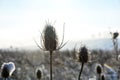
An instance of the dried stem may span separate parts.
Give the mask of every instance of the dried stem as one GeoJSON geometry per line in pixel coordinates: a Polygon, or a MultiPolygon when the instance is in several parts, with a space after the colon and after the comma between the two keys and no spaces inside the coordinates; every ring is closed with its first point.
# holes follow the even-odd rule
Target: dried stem
{"type": "Polygon", "coordinates": [[[113,39],[113,43],[116,55],[116,60],[118,60],[118,43],[117,39],[113,39]]]}
{"type": "Polygon", "coordinates": [[[81,69],[79,73],[79,75],[78,80],[80,80],[81,74],[83,70],[84,63],[82,61],[81,69]]]}
{"type": "Polygon", "coordinates": [[[112,36],[113,45],[115,50],[116,56],[115,55],[117,62],[118,60],[118,53],[119,55],[118,50],[118,43],[117,38],[119,35],[119,33],[117,32],[113,32],[115,33],[110,32],[110,33],[112,36]]]}
{"type": "Polygon", "coordinates": [[[101,75],[99,73],[98,78],[98,80],[101,80],[101,75]]]}
{"type": "Polygon", "coordinates": [[[52,80],[52,55],[53,51],[50,51],[50,80],[52,80]]]}

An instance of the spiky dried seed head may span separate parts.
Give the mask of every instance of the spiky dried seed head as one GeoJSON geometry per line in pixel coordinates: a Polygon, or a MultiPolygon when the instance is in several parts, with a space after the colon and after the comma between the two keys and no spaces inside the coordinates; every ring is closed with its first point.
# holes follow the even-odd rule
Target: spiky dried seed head
{"type": "Polygon", "coordinates": [[[102,72],[102,67],[99,63],[97,66],[96,64],[96,71],[98,75],[99,73],[99,76],[102,72]]]}
{"type": "Polygon", "coordinates": [[[41,68],[37,68],[39,69],[36,69],[36,76],[38,80],[40,80],[42,77],[42,72],[41,68]]]}
{"type": "Polygon", "coordinates": [[[105,75],[103,73],[101,76],[101,80],[105,80],[105,75]]]}
{"type": "Polygon", "coordinates": [[[55,28],[51,25],[49,24],[48,23],[45,27],[44,31],[43,32],[43,44],[45,49],[49,51],[52,51],[57,49],[58,43],[58,39],[55,28]]]}
{"type": "Polygon", "coordinates": [[[119,35],[119,33],[118,32],[114,32],[113,35],[113,39],[116,39],[119,35]]]}
{"type": "Polygon", "coordinates": [[[85,63],[88,62],[88,49],[84,46],[85,47],[81,47],[79,54],[79,62],[85,63]]]}
{"type": "Polygon", "coordinates": [[[1,67],[2,73],[1,71],[1,75],[3,78],[7,78],[10,77],[15,70],[15,66],[13,62],[8,62],[10,63],[3,63],[1,67]]]}

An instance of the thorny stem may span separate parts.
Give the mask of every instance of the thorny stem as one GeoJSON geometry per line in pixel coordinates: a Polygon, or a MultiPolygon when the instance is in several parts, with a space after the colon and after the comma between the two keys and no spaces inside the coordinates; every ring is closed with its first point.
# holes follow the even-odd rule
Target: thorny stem
{"type": "Polygon", "coordinates": [[[81,74],[83,69],[84,63],[82,61],[81,69],[79,73],[79,75],[78,80],[80,80],[81,74]]]}
{"type": "Polygon", "coordinates": [[[50,51],[50,80],[52,80],[52,55],[53,51],[50,51]]]}

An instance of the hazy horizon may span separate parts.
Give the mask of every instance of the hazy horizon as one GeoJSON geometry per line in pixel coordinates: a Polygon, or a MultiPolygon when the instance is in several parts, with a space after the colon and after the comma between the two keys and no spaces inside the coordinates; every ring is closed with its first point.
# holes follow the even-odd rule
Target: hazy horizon
{"type": "MultiPolygon", "coordinates": [[[[114,50],[114,45],[113,47],[112,39],[110,38],[103,38],[105,39],[101,38],[103,39],[97,39],[85,40],[71,41],[73,40],[69,41],[68,42],[62,49],[59,50],[70,50],[70,51],[74,49],[75,48],[77,50],[81,49],[80,48],[80,47],[85,46],[90,50],[114,50]]],[[[41,50],[34,42],[34,44],[22,46],[16,46],[12,45],[5,47],[0,47],[1,50],[16,50],[14,51],[19,50],[21,51],[22,49],[22,51],[26,50],[29,51],[40,50],[41,52],[41,50]]],[[[118,48],[120,48],[120,38],[118,38],[118,48]]]]}

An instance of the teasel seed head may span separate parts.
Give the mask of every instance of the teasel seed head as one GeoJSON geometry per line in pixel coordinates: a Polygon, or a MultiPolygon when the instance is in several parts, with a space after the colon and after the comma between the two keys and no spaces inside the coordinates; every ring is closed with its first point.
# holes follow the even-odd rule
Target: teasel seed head
{"type": "Polygon", "coordinates": [[[96,67],[96,73],[100,75],[102,72],[102,66],[99,64],[97,64],[96,67]]]}
{"type": "Polygon", "coordinates": [[[3,78],[7,78],[10,77],[15,70],[15,66],[13,62],[8,62],[10,63],[3,63],[1,67],[2,73],[1,71],[1,75],[3,78]]]}
{"type": "Polygon", "coordinates": [[[81,47],[79,54],[79,62],[85,63],[88,62],[88,49],[84,46],[85,47],[81,47]]]}
{"type": "Polygon", "coordinates": [[[105,75],[103,73],[101,76],[101,80],[105,80],[105,75]]]}
{"type": "Polygon", "coordinates": [[[119,33],[118,32],[114,32],[113,35],[113,39],[116,39],[119,35],[119,33]]]}
{"type": "Polygon", "coordinates": [[[36,76],[38,80],[40,80],[42,77],[42,69],[41,68],[37,68],[36,71],[36,76]]]}
{"type": "Polygon", "coordinates": [[[58,46],[58,39],[55,28],[51,25],[50,24],[46,24],[45,28],[42,35],[42,39],[43,47],[46,49],[44,50],[52,51],[56,50],[58,46]]]}

